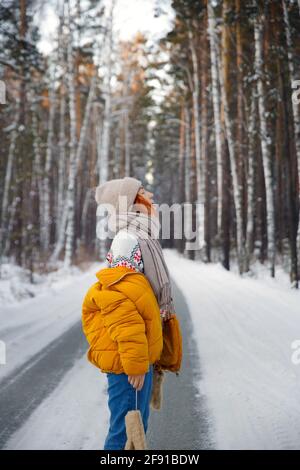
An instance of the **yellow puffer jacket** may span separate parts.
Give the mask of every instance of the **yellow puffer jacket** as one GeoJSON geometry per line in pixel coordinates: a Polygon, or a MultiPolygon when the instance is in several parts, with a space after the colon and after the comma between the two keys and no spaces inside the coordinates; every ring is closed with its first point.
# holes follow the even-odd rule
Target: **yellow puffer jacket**
{"type": "Polygon", "coordinates": [[[88,360],[103,372],[124,373],[131,375],[145,374],[148,370],[150,365],[159,360],[163,347],[163,341],[162,326],[159,306],[151,286],[145,275],[122,266],[110,268],[104,268],[96,273],[98,281],[90,287],[84,299],[82,307],[82,324],[85,335],[90,346],[87,354],[88,360]]]}

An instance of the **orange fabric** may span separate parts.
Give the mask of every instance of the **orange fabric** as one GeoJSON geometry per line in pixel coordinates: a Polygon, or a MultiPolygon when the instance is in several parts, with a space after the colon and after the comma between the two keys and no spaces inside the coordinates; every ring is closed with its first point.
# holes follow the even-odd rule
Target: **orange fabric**
{"type": "Polygon", "coordinates": [[[175,373],[179,372],[181,367],[182,357],[182,336],[179,322],[177,318],[176,314],[173,313],[168,320],[165,321],[163,325],[163,350],[160,358],[157,364],[158,369],[168,370],[175,373]]]}
{"type": "Polygon", "coordinates": [[[144,274],[133,271],[126,267],[118,266],[111,268],[104,268],[97,272],[98,281],[91,286],[85,296],[82,306],[82,327],[90,347],[87,353],[88,360],[103,372],[125,373],[129,375],[145,374],[148,370],[150,365],[159,360],[163,347],[163,339],[159,305],[149,282],[144,274]]]}

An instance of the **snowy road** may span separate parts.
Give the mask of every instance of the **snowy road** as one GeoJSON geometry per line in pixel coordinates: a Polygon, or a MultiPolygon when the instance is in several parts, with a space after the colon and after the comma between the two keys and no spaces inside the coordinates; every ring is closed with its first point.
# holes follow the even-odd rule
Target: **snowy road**
{"type": "MultiPolygon", "coordinates": [[[[81,322],[78,321],[35,355],[0,381],[0,448],[13,449],[98,449],[102,447],[108,424],[108,415],[106,392],[106,377],[86,361],[87,344],[81,329],[81,322]]],[[[165,377],[163,407],[160,412],[152,411],[150,418],[148,436],[148,446],[152,449],[197,449],[210,447],[210,443],[204,399],[200,397],[195,383],[200,371],[197,347],[190,335],[191,321],[186,303],[178,288],[174,285],[175,304],[181,321],[183,336],[183,364],[182,373],[177,377],[169,372],[165,377]]],[[[70,287],[59,295],[70,298],[70,287]]],[[[70,302],[70,308],[74,310],[74,302],[70,302]]],[[[60,300],[56,297],[55,310],[60,300]]]]}
{"type": "Polygon", "coordinates": [[[19,304],[2,306],[0,313],[0,339],[5,341],[7,352],[7,364],[0,367],[0,447],[15,449],[85,448],[91,446],[97,448],[96,444],[101,438],[101,429],[97,428],[96,416],[100,424],[99,413],[102,419],[106,419],[105,410],[99,399],[102,395],[101,376],[98,371],[86,361],[85,354],[87,345],[81,329],[81,305],[84,294],[89,286],[96,281],[95,272],[102,266],[97,264],[84,274],[80,273],[71,277],[65,276],[56,283],[43,289],[42,293],[35,298],[23,301],[19,304]],[[94,418],[94,426],[89,435],[86,431],[94,418]],[[91,444],[91,437],[96,439],[91,444]]]}
{"type": "MultiPolygon", "coordinates": [[[[36,355],[33,360],[29,359],[13,373],[0,383],[0,407],[1,411],[0,422],[0,449],[4,446],[10,436],[23,425],[31,414],[56,387],[67,371],[80,359],[87,349],[87,345],[81,330],[81,323],[77,322],[68,331],[52,342],[36,355]]],[[[51,409],[48,413],[52,413],[51,409]]]]}
{"type": "Polygon", "coordinates": [[[200,396],[198,388],[196,384],[201,378],[201,365],[199,359],[198,350],[194,335],[192,335],[193,327],[188,307],[182,293],[173,280],[173,292],[175,301],[176,311],[179,318],[182,331],[183,341],[183,355],[182,368],[179,376],[169,372],[165,374],[165,381],[163,391],[163,399],[161,412],[153,410],[150,415],[148,436],[147,437],[148,444],[150,449],[167,450],[195,450],[212,448],[212,438],[209,423],[209,419],[206,408],[206,401],[204,396],[200,396]]]}
{"type": "MultiPolygon", "coordinates": [[[[183,363],[180,375],[166,373],[163,394],[162,411],[151,410],[147,441],[150,449],[204,449],[300,449],[300,443],[300,363],[292,362],[293,342],[300,339],[300,293],[290,289],[287,275],[279,270],[277,280],[272,280],[261,267],[257,279],[239,276],[233,272],[227,272],[219,265],[207,265],[186,259],[171,250],[165,250],[165,256],[172,276],[176,310],[180,319],[183,335],[183,363]]],[[[0,314],[0,338],[7,342],[8,364],[0,367],[0,447],[7,449],[101,449],[107,432],[109,414],[107,404],[106,377],[86,360],[87,345],[81,331],[79,305],[88,286],[95,281],[95,270],[80,276],[62,289],[56,289],[50,294],[24,302],[0,314]]]]}
{"type": "Polygon", "coordinates": [[[300,449],[300,363],[292,360],[293,353],[292,344],[300,339],[300,292],[290,288],[288,275],[278,267],[276,273],[276,279],[271,279],[267,268],[260,265],[254,267],[255,277],[241,277],[236,273],[226,271],[220,264],[204,264],[185,259],[173,251],[167,249],[165,256],[174,280],[179,284],[184,294],[192,316],[193,331],[201,360],[201,376],[198,387],[207,398],[206,404],[209,410],[216,449],[300,449]]]}

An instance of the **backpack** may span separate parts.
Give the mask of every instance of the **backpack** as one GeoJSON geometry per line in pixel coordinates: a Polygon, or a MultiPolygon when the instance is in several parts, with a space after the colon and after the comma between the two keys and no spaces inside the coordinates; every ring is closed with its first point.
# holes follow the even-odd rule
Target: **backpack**
{"type": "Polygon", "coordinates": [[[182,357],[182,336],[179,322],[177,317],[175,313],[172,313],[169,319],[163,322],[163,347],[160,359],[154,364],[156,369],[165,370],[176,373],[178,375],[181,367],[182,357]]]}

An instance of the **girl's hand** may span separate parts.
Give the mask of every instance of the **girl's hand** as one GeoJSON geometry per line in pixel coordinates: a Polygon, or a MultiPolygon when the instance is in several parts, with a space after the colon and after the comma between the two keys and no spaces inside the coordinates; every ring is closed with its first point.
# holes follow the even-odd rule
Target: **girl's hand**
{"type": "Polygon", "coordinates": [[[142,389],[144,383],[145,375],[146,374],[141,374],[143,375],[128,375],[128,381],[133,387],[139,391],[142,389]]]}

